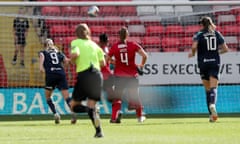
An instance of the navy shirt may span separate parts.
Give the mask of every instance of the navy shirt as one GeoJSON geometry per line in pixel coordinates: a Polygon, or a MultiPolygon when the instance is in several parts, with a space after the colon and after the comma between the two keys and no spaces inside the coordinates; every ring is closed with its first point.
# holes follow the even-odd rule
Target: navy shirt
{"type": "Polygon", "coordinates": [[[15,34],[15,35],[19,35],[22,36],[23,34],[23,37],[26,31],[29,27],[29,24],[28,19],[24,18],[15,18],[13,23],[13,27],[14,27],[16,33],[15,34]]]}
{"type": "Polygon", "coordinates": [[[44,61],[43,65],[45,69],[46,75],[51,74],[56,74],[65,75],[65,72],[62,64],[64,60],[65,56],[64,54],[53,49],[48,50],[40,51],[44,56],[44,61]]]}
{"type": "Polygon", "coordinates": [[[212,32],[210,32],[206,30],[201,30],[203,31],[200,31],[194,35],[193,40],[198,42],[197,51],[197,55],[198,63],[199,65],[204,64],[220,64],[219,46],[220,44],[221,46],[224,42],[224,39],[220,32],[216,31],[212,32]]]}

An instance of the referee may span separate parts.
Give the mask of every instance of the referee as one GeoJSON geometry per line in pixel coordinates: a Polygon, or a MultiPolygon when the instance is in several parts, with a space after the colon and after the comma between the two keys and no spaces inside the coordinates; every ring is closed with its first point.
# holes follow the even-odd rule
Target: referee
{"type": "Polygon", "coordinates": [[[104,53],[102,49],[94,42],[91,39],[89,27],[84,23],[80,23],[76,28],[76,32],[77,38],[71,42],[71,61],[76,64],[76,72],[78,73],[77,80],[76,84],[75,84],[73,92],[72,97],[71,107],[73,111],[79,113],[83,112],[87,112],[96,130],[95,138],[104,137],[101,129],[99,113],[96,107],[96,103],[100,100],[102,90],[103,80],[102,75],[100,71],[101,67],[105,65],[104,53]],[[87,106],[82,105],[82,100],[87,100],[87,106]]]}

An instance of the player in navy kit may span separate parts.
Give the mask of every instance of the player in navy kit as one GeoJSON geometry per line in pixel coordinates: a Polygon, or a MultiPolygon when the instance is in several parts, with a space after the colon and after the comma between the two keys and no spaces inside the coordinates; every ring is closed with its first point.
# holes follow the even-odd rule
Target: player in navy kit
{"type": "Polygon", "coordinates": [[[199,32],[194,35],[193,40],[192,49],[189,54],[188,57],[193,57],[197,50],[197,58],[198,66],[200,70],[200,74],[202,81],[204,88],[205,86],[206,96],[206,100],[210,117],[209,121],[211,122],[215,122],[218,118],[217,111],[216,111],[217,89],[219,77],[220,62],[221,64],[220,58],[220,54],[224,53],[228,51],[228,46],[227,46],[221,33],[215,30],[216,27],[212,21],[210,17],[203,17],[199,22],[201,29],[199,32]]]}
{"type": "MultiPolygon", "coordinates": [[[[46,39],[46,49],[42,51],[41,50],[39,54],[40,60],[40,64],[39,66],[40,72],[45,73],[45,94],[47,101],[47,103],[54,115],[55,121],[56,124],[60,123],[60,116],[57,112],[53,103],[51,97],[53,90],[57,87],[61,92],[65,100],[69,107],[70,107],[70,103],[71,99],[69,96],[68,87],[68,85],[64,68],[62,64],[65,63],[66,65],[69,61],[69,60],[63,53],[59,52],[57,48],[54,45],[53,41],[50,39],[46,39]]],[[[76,118],[74,113],[71,122],[72,124],[76,123],[76,118]]]]}

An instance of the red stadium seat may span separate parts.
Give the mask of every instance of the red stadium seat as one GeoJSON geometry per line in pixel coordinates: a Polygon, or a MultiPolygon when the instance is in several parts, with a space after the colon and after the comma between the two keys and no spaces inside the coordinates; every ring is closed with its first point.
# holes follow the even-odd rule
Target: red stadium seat
{"type": "Polygon", "coordinates": [[[226,42],[228,46],[231,51],[237,51],[237,50],[239,47],[238,42],[239,42],[237,37],[235,36],[225,36],[224,39],[225,37],[225,42],[226,42]]]}
{"type": "Polygon", "coordinates": [[[62,15],[65,16],[78,16],[80,13],[79,7],[77,6],[65,6],[61,8],[62,12],[62,15]]]}
{"type": "Polygon", "coordinates": [[[148,36],[153,35],[160,35],[164,34],[165,28],[164,27],[159,25],[160,26],[152,26],[148,25],[150,26],[146,26],[145,31],[146,29],[146,35],[150,35],[148,36]]]}
{"type": "Polygon", "coordinates": [[[137,25],[142,24],[141,20],[139,16],[125,16],[124,18],[126,25],[137,25]]]}
{"type": "Polygon", "coordinates": [[[220,27],[220,30],[219,31],[225,36],[239,36],[240,34],[240,27],[237,25],[230,25],[232,26],[227,25],[225,26],[220,27]]]}
{"type": "Polygon", "coordinates": [[[98,43],[99,41],[99,37],[95,36],[92,36],[91,38],[94,42],[98,43]]]}
{"type": "Polygon", "coordinates": [[[75,85],[77,77],[76,67],[74,65],[70,65],[67,69],[65,69],[67,79],[69,87],[73,87],[75,85]]]}
{"type": "Polygon", "coordinates": [[[88,16],[87,12],[89,8],[89,6],[81,6],[80,9],[79,14],[80,12],[80,16],[88,16]]]}
{"type": "Polygon", "coordinates": [[[100,26],[101,25],[97,26],[89,26],[90,29],[93,36],[97,36],[102,33],[107,33],[108,31],[107,27],[102,25],[100,26]]]}
{"type": "Polygon", "coordinates": [[[125,22],[123,18],[119,16],[108,16],[100,19],[104,19],[100,22],[99,23],[101,24],[106,25],[110,26],[108,25],[125,25],[125,22]]]}
{"type": "Polygon", "coordinates": [[[238,6],[232,6],[231,10],[231,14],[238,15],[240,14],[240,7],[238,6]]]}
{"type": "Polygon", "coordinates": [[[184,37],[181,42],[183,43],[180,45],[187,47],[191,47],[193,42],[193,38],[191,37],[184,37]]]}
{"type": "Polygon", "coordinates": [[[162,46],[164,52],[169,51],[178,51],[179,47],[180,49],[181,43],[180,41],[179,38],[171,37],[164,37],[162,40],[161,46],[162,46]]]}
{"type": "Polygon", "coordinates": [[[181,40],[180,38],[181,42],[180,40],[181,43],[179,49],[181,51],[189,51],[191,48],[193,42],[193,38],[191,37],[183,37],[181,40]]]}
{"type": "Polygon", "coordinates": [[[236,22],[239,26],[240,24],[240,15],[236,16],[236,22]]]}
{"type": "Polygon", "coordinates": [[[189,25],[184,27],[185,36],[192,36],[197,32],[201,29],[200,28],[199,25],[189,25]]]}
{"type": "Polygon", "coordinates": [[[64,38],[62,37],[54,37],[53,40],[55,44],[55,45],[60,46],[62,47],[64,43],[64,38]]]}
{"type": "Polygon", "coordinates": [[[104,16],[115,16],[119,15],[119,11],[118,11],[116,6],[101,6],[100,8],[99,6],[100,13],[99,11],[99,15],[104,16]]]}
{"type": "Polygon", "coordinates": [[[143,43],[142,42],[141,37],[133,36],[131,36],[127,38],[129,39],[127,40],[135,42],[139,44],[143,43]]]}
{"type": "Polygon", "coordinates": [[[155,36],[145,36],[147,37],[143,37],[142,40],[142,44],[144,48],[156,48],[160,49],[161,43],[161,41],[159,37],[155,36]]]}
{"type": "Polygon", "coordinates": [[[70,37],[65,37],[63,42],[65,43],[63,43],[65,47],[69,48],[72,40],[76,39],[76,37],[74,36],[68,36],[70,37]]]}
{"type": "Polygon", "coordinates": [[[50,27],[50,34],[52,37],[59,36],[68,36],[69,34],[69,30],[68,32],[69,28],[70,27],[63,25],[54,25],[50,27]]]}
{"type": "Polygon", "coordinates": [[[63,52],[68,58],[70,55],[71,51],[70,47],[66,47],[64,49],[63,47],[63,52]]]}
{"type": "Polygon", "coordinates": [[[119,37],[115,36],[110,36],[109,38],[109,42],[110,46],[114,44],[119,41],[119,37]]]}
{"type": "Polygon", "coordinates": [[[77,19],[70,19],[72,20],[67,20],[66,19],[65,24],[71,26],[75,26],[81,23],[86,23],[86,21],[84,21],[77,19]]]}
{"type": "Polygon", "coordinates": [[[121,26],[115,25],[109,25],[105,27],[108,29],[107,33],[113,35],[118,35],[119,29],[120,31],[121,26]]]}
{"type": "Polygon", "coordinates": [[[57,16],[61,15],[61,11],[60,7],[56,6],[45,6],[41,8],[41,14],[44,15],[53,16],[57,16]]]}
{"type": "Polygon", "coordinates": [[[145,51],[148,52],[160,52],[160,49],[158,48],[145,48],[145,51]]]}
{"type": "Polygon", "coordinates": [[[134,6],[126,6],[122,7],[124,6],[119,6],[118,9],[118,13],[123,16],[136,16],[137,14],[136,7],[134,6]]]}
{"type": "Polygon", "coordinates": [[[166,26],[165,31],[166,35],[171,36],[181,36],[185,33],[184,32],[183,26],[179,25],[168,25],[170,26],[166,26]]]}
{"type": "Polygon", "coordinates": [[[46,19],[45,22],[46,26],[49,27],[50,27],[54,25],[61,25],[65,24],[65,21],[64,20],[56,19],[46,19]]]}

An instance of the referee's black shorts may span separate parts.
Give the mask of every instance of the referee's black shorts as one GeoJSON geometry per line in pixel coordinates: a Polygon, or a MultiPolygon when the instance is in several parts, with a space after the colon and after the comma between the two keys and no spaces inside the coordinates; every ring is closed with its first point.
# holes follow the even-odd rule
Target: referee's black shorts
{"type": "Polygon", "coordinates": [[[73,100],[78,101],[82,101],[88,99],[86,98],[98,101],[100,100],[101,96],[103,81],[102,75],[100,71],[94,68],[90,68],[82,72],[79,72],[77,77],[77,81],[74,87],[74,89],[72,95],[73,100]]]}
{"type": "Polygon", "coordinates": [[[15,42],[15,45],[21,45],[25,46],[26,44],[26,37],[23,35],[17,35],[16,34],[17,38],[15,42]]]}

